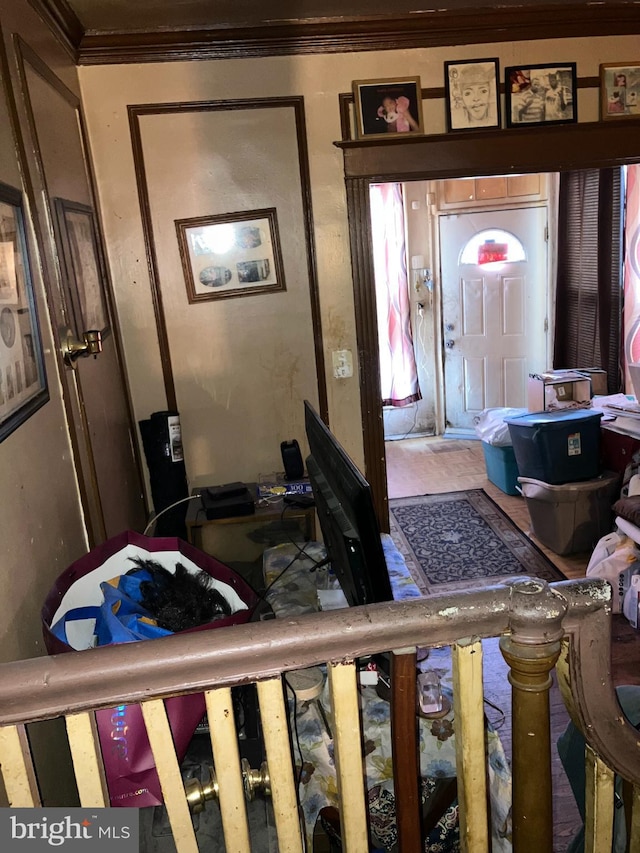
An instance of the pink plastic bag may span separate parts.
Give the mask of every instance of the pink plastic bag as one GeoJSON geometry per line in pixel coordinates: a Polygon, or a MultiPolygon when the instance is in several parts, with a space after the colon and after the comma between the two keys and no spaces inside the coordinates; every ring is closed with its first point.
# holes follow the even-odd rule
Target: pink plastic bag
{"type": "MultiPolygon", "coordinates": [[[[195,572],[199,568],[214,578],[216,586],[232,605],[232,615],[188,631],[209,630],[248,622],[258,601],[255,591],[228,566],[177,538],[149,538],[129,530],[103,543],[75,562],[60,575],[46,598],[42,611],[44,643],[50,655],[90,648],[93,631],[93,624],[79,624],[73,637],[68,633],[68,644],[55,637],[49,628],[67,611],[75,607],[100,604],[100,583],[124,573],[133,567],[130,556],[156,560],[172,571],[178,561],[195,572]]],[[[138,705],[121,705],[114,708],[98,711],[96,717],[111,806],[139,808],[162,804],[163,798],[141,710],[138,705]]],[[[206,710],[203,694],[169,698],[165,702],[178,759],[182,761],[195,730],[206,710]]]]}

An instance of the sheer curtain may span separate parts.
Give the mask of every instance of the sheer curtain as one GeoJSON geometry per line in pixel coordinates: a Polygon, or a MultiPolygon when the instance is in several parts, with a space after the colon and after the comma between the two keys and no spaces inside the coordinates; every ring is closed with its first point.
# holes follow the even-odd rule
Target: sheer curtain
{"type": "MultiPolygon", "coordinates": [[[[626,364],[640,362],[640,165],[635,164],[627,167],[625,240],[624,287],[624,354],[626,364]]],[[[632,389],[627,370],[625,377],[625,389],[630,393],[632,389]]]]}
{"type": "Polygon", "coordinates": [[[409,284],[407,274],[404,215],[402,186],[398,183],[373,184],[370,189],[370,197],[380,362],[381,392],[383,405],[404,406],[421,399],[420,395],[410,319],[409,284]]]}

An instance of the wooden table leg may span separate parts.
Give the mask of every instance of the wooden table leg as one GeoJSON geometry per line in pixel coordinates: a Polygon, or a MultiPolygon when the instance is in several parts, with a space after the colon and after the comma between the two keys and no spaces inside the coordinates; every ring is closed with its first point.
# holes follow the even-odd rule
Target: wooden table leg
{"type": "Polygon", "coordinates": [[[416,705],[417,698],[416,677],[416,656],[415,649],[391,652],[391,731],[393,751],[393,764],[396,817],[398,833],[398,846],[400,853],[413,853],[422,849],[420,793],[420,774],[418,754],[416,705]]]}

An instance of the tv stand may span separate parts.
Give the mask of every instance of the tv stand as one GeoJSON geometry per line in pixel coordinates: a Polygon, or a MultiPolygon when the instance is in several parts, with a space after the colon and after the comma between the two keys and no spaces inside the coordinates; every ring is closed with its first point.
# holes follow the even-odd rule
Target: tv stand
{"type": "MultiPolygon", "coordinates": [[[[240,559],[255,559],[263,549],[249,540],[242,549],[238,541],[244,530],[249,532],[258,528],[288,522],[293,523],[299,530],[301,537],[306,541],[313,541],[315,537],[315,506],[303,506],[289,502],[285,504],[282,498],[258,499],[256,483],[246,483],[254,502],[256,511],[249,515],[234,516],[227,518],[207,519],[201,501],[193,500],[188,503],[185,519],[188,541],[196,547],[207,552],[205,540],[208,530],[212,538],[228,538],[228,533],[233,533],[233,543],[226,554],[222,548],[209,548],[209,552],[214,551],[217,558],[225,562],[240,559]],[[242,550],[246,552],[239,556],[242,550]]],[[[191,489],[191,496],[200,496],[210,486],[204,486],[191,489]]]]}

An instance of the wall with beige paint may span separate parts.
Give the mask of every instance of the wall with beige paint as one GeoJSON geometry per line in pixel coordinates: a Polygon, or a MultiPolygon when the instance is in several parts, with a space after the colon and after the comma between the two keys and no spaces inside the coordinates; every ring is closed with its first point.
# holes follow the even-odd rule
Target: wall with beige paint
{"type": "MultiPolygon", "coordinates": [[[[338,349],[356,350],[353,298],[341,152],[332,144],[340,135],[337,93],[350,90],[352,80],[419,74],[423,87],[442,87],[444,60],[498,56],[502,65],[577,60],[578,77],[597,76],[599,63],[634,55],[637,40],[633,37],[573,39],[365,53],[127,65],[80,68],[79,73],[103,207],[104,224],[123,330],[129,374],[137,417],[165,406],[164,395],[134,173],[126,109],[129,104],[303,95],[305,100],[319,284],[330,421],[335,432],[358,461],[362,455],[358,379],[334,379],[331,374],[331,351],[338,349]]],[[[225,435],[220,453],[228,456],[233,443],[243,447],[242,454],[257,455],[249,423],[246,430],[225,435]]],[[[445,131],[444,102],[433,101],[424,103],[426,133],[445,131]]],[[[598,90],[579,90],[579,117],[582,122],[598,119],[598,90]]],[[[242,378],[244,392],[264,398],[264,375],[242,376],[242,366],[229,365],[234,380],[242,378]]],[[[202,159],[215,160],[216,142],[214,135],[195,152],[192,148],[190,168],[197,172],[202,169],[202,159]]],[[[252,335],[256,321],[239,311],[231,318],[233,335],[252,335]]],[[[288,323],[283,315],[280,335],[272,344],[281,361],[295,356],[286,343],[288,323]]],[[[200,405],[199,418],[207,415],[196,395],[192,401],[185,395],[179,403],[188,421],[200,405]]],[[[210,367],[201,362],[193,374],[193,385],[202,389],[211,382],[210,367]]],[[[258,404],[251,413],[254,421],[269,416],[258,404]]],[[[230,456],[226,472],[240,466],[238,459],[230,456]]],[[[192,334],[191,323],[181,330],[185,339],[192,334]]],[[[181,280],[166,285],[182,292],[181,280]]],[[[276,466],[277,447],[268,449],[276,466]]],[[[203,341],[190,339],[193,346],[202,346],[203,341]]],[[[245,299],[246,307],[250,313],[252,300],[245,299]]],[[[205,471],[196,469],[190,472],[195,477],[205,471]]],[[[246,162],[248,174],[253,163],[246,162]]]]}
{"type": "MultiPolygon", "coordinates": [[[[256,480],[258,474],[275,470],[281,442],[303,434],[303,400],[308,397],[317,404],[316,377],[302,186],[299,170],[296,119],[294,108],[277,103],[263,108],[167,113],[139,117],[154,248],[178,408],[180,412],[186,466],[194,485],[256,480]],[[198,294],[209,299],[190,303],[178,246],[175,220],[247,211],[245,219],[254,218],[253,210],[275,209],[277,232],[284,269],[284,289],[271,293],[253,292],[242,297],[220,298],[217,289],[198,294]]],[[[213,263],[213,256],[203,252],[193,263],[213,263]]],[[[194,280],[200,267],[189,271],[194,280]]]]}

